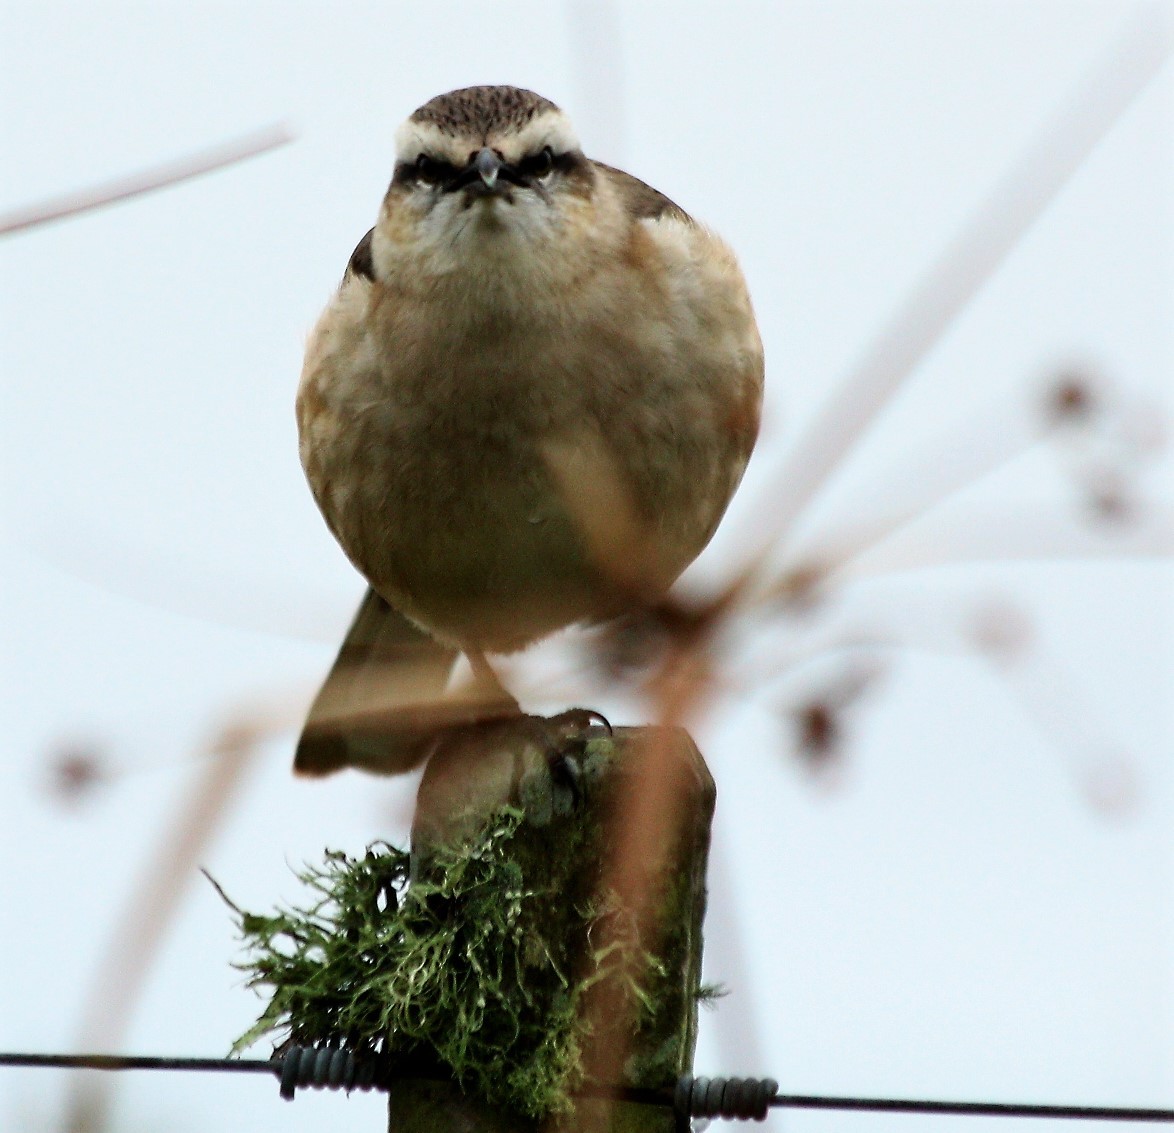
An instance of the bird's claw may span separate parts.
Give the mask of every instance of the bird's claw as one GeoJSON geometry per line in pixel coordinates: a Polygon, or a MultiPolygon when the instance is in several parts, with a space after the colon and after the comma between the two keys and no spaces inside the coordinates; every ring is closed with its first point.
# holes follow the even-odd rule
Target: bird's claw
{"type": "Polygon", "coordinates": [[[612,734],[611,725],[603,715],[594,710],[572,709],[552,717],[529,717],[536,741],[545,758],[544,768],[524,777],[518,788],[521,802],[529,820],[533,825],[545,826],[555,817],[567,817],[582,805],[584,798],[583,758],[591,729],[598,727],[605,729],[608,736],[612,734]]]}
{"type": "Polygon", "coordinates": [[[585,743],[584,733],[595,727],[602,727],[610,738],[613,733],[612,726],[605,716],[596,710],[581,708],[572,708],[552,717],[538,718],[552,731],[570,740],[581,740],[585,743]]]}

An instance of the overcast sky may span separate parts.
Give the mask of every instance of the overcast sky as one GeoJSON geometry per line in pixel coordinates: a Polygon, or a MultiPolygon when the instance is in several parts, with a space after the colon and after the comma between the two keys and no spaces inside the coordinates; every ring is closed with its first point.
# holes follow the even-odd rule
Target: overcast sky
{"type": "MultiPolygon", "coordinates": [[[[295,143],[210,177],[3,240],[0,598],[4,651],[0,818],[5,834],[0,1050],[75,1049],[103,954],[142,873],[168,843],[207,766],[194,757],[222,723],[263,710],[275,723],[201,860],[247,908],[294,896],[288,865],[405,832],[412,786],[347,775],[322,783],[295,782],[288,771],[297,714],[331,659],[363,587],[316,513],[298,465],[292,403],[306,334],[375,212],[391,171],[394,127],[427,97],[456,86],[503,81],[536,89],[569,110],[589,154],[627,167],[725,235],[743,262],[766,343],[768,395],[763,439],[739,498],[691,584],[703,588],[730,568],[779,500],[778,471],[825,407],[852,411],[840,385],[987,197],[1097,73],[1140,75],[1174,12],[1122,3],[740,3],[28,4],[0,5],[0,212],[171,159],[279,121],[298,131],[295,143]],[[56,757],[96,749],[112,778],[71,805],[48,789],[56,757]]],[[[989,465],[992,470],[851,565],[823,608],[744,628],[729,651],[730,692],[694,730],[719,782],[707,974],[732,992],[703,1021],[698,1072],[773,1073],[788,1091],[1174,1106],[1170,565],[1172,483],[1161,435],[1172,382],[1171,132],[1174,67],[1162,64],[931,351],[802,520],[794,547],[825,548],[989,465]],[[874,670],[879,674],[848,716],[843,759],[816,776],[800,756],[785,710],[810,692],[874,670]],[[1092,435],[1041,439],[1042,404],[1056,373],[1076,367],[1094,377],[1101,412],[1092,435]],[[1125,504],[1124,519],[1098,523],[1087,499],[1108,484],[1125,504]],[[773,683],[770,662],[807,649],[814,659],[773,683]],[[980,648],[1000,633],[1016,650],[980,648]]],[[[238,956],[226,910],[193,871],[120,1047],[142,1053],[220,1055],[260,1009],[228,964],[238,956]]],[[[267,1080],[127,1075],[118,1082],[112,1130],[381,1129],[379,1098],[313,1095],[287,1107],[267,1080]]],[[[57,1129],[68,1084],[53,1071],[0,1071],[0,1128],[57,1129]]],[[[772,1129],[881,1131],[957,1127],[927,1118],[774,1115],[772,1129]]],[[[550,644],[518,671],[527,689],[576,657],[572,643],[550,644]]],[[[552,710],[594,693],[572,679],[531,706],[552,710]]],[[[640,720],[637,701],[605,697],[597,706],[625,723],[640,720]]]]}

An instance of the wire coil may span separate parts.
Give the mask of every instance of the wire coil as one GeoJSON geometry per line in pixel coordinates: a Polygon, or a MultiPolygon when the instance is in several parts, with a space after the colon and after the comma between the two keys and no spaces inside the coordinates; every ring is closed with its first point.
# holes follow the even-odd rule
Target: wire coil
{"type": "Polygon", "coordinates": [[[386,1087],[374,1062],[359,1057],[347,1050],[332,1046],[306,1047],[294,1045],[287,1049],[281,1061],[280,1082],[280,1097],[292,1101],[298,1088],[357,1090],[365,1091],[386,1087]]]}
{"type": "MultiPolygon", "coordinates": [[[[672,1095],[672,1105],[679,1129],[687,1129],[691,1118],[719,1118],[762,1121],[766,1116],[772,1100],[778,1093],[778,1084],[774,1079],[698,1077],[686,1075],[679,1078],[672,1095]]],[[[299,1088],[346,1090],[386,1089],[388,1084],[376,1063],[337,1046],[328,1045],[308,1047],[293,1045],[285,1051],[280,1064],[280,1097],[291,1101],[299,1088]]]]}
{"type": "Polygon", "coordinates": [[[778,1093],[779,1085],[774,1079],[699,1077],[684,1075],[679,1078],[673,1095],[673,1107],[679,1127],[686,1126],[689,1118],[719,1118],[762,1121],[767,1115],[771,1101],[778,1093]]]}

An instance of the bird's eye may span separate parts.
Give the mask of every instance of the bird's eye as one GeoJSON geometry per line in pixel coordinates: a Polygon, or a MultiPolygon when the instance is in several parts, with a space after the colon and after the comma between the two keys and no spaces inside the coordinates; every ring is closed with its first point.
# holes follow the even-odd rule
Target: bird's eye
{"type": "Polygon", "coordinates": [[[422,153],[416,158],[415,169],[417,179],[432,184],[442,183],[456,172],[449,163],[435,159],[426,154],[422,153]]]}
{"type": "Polygon", "coordinates": [[[537,178],[542,178],[546,176],[552,171],[554,163],[554,155],[551,146],[546,146],[541,151],[526,158],[520,163],[521,169],[526,175],[537,178]]]}

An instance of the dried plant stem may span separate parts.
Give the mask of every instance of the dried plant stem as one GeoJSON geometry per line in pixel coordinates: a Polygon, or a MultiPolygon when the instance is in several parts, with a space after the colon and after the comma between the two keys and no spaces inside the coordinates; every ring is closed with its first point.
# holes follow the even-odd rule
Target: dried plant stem
{"type": "MultiPolygon", "coordinates": [[[[79,1041],[81,1049],[117,1048],[124,1036],[133,1009],[164,936],[193,875],[196,862],[224,818],[250,764],[259,733],[241,728],[227,729],[214,746],[215,757],[204,766],[193,794],[182,799],[175,822],[167,824],[163,845],[152,858],[121,919],[96,976],[91,997],[85,1011],[79,1041]]],[[[106,1127],[112,1078],[83,1074],[73,1079],[65,1126],[69,1133],[94,1133],[106,1127]]]]}
{"type": "Polygon", "coordinates": [[[939,524],[928,519],[928,526],[915,530],[901,526],[836,569],[842,581],[870,578],[938,566],[970,563],[1074,560],[1169,561],[1174,554],[1174,511],[1158,511],[1123,529],[1091,530],[1056,513],[1056,508],[1034,505],[1029,501],[1016,506],[1003,503],[996,509],[971,510],[962,520],[956,515],[939,524]]]}
{"type": "MultiPolygon", "coordinates": [[[[671,651],[650,690],[656,707],[656,721],[663,728],[651,731],[625,790],[608,821],[605,845],[609,847],[597,893],[615,895],[620,905],[633,915],[644,947],[655,955],[660,945],[654,934],[654,895],[650,890],[658,871],[649,865],[662,859],[667,847],[673,845],[683,819],[682,802],[690,793],[682,775],[688,773],[675,755],[669,728],[681,726],[703,707],[711,692],[707,651],[702,647],[688,646],[671,651]]],[[[619,1082],[628,1052],[624,1045],[614,1041],[615,1035],[629,1033],[635,1028],[616,1026],[617,1013],[632,1012],[632,1004],[620,1004],[601,983],[585,998],[586,1040],[583,1061],[589,1075],[597,1081],[619,1082]]],[[[600,1116],[600,1128],[607,1128],[607,1114],[600,1116]]]]}
{"type": "Polygon", "coordinates": [[[955,239],[945,247],[789,453],[769,491],[771,522],[732,589],[741,596],[758,588],[760,575],[799,517],[903,383],[941,338],[1164,64],[1170,52],[1169,36],[1161,22],[1144,20],[1085,83],[997,185],[955,239]]]}
{"type": "Polygon", "coordinates": [[[940,432],[925,440],[900,474],[901,486],[894,492],[886,491],[884,485],[872,484],[868,519],[818,534],[791,551],[767,591],[767,598],[785,597],[796,570],[809,573],[824,583],[851,566],[856,559],[900,532],[926,514],[937,509],[1044,441],[1048,433],[1033,427],[1026,415],[1016,416],[1003,398],[992,404],[971,407],[940,432]],[[875,500],[895,497],[896,502],[882,507],[875,500]]]}
{"type": "Polygon", "coordinates": [[[611,164],[625,168],[626,148],[625,77],[622,24],[616,0],[567,0],[564,6],[572,52],[572,72],[576,120],[593,136],[591,148],[611,164]]]}
{"type": "Polygon", "coordinates": [[[131,198],[222,169],[289,143],[296,136],[288,125],[279,123],[269,125],[227,142],[136,173],[0,214],[0,236],[15,233],[131,198]]]}
{"type": "Polygon", "coordinates": [[[713,1026],[722,1062],[745,1074],[766,1073],[767,1055],[754,1003],[744,929],[745,922],[734,902],[734,874],[729,846],[718,824],[711,843],[709,866],[709,931],[706,938],[706,955],[716,958],[717,985],[729,988],[729,998],[723,998],[713,1026]]]}

